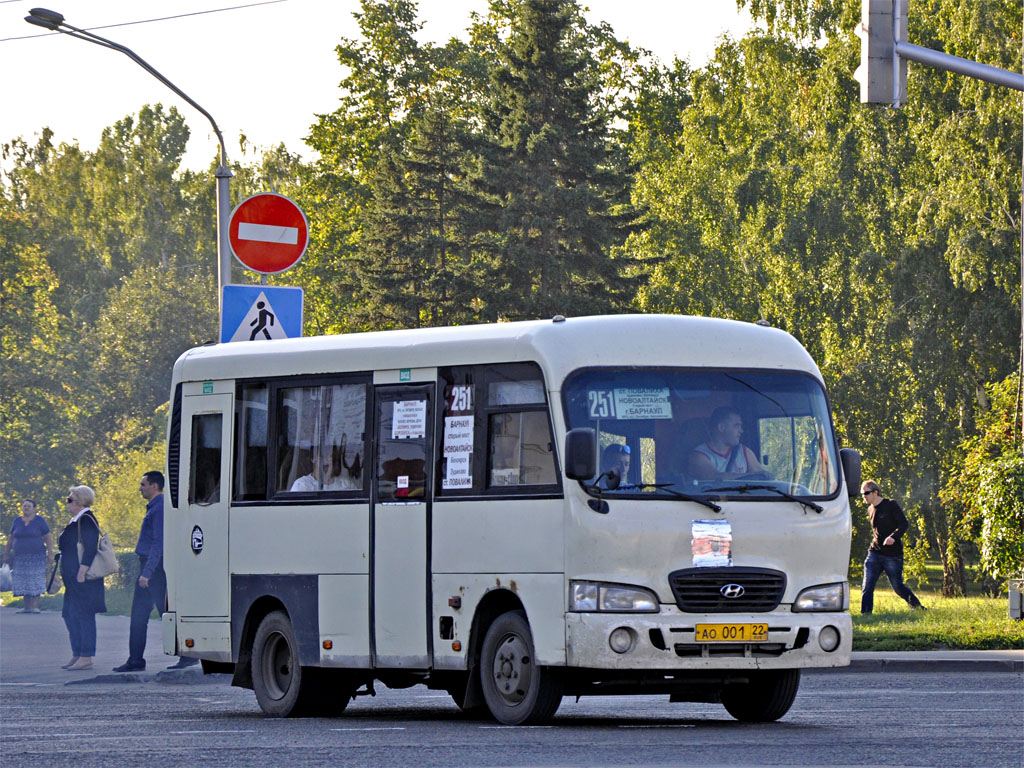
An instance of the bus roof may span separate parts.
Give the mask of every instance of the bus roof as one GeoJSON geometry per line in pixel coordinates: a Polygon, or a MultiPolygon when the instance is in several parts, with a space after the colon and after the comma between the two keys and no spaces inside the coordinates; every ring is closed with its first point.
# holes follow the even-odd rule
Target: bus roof
{"type": "Polygon", "coordinates": [[[498,362],[536,361],[544,371],[548,386],[557,390],[567,374],[579,368],[598,366],[695,367],[787,369],[808,372],[821,381],[821,374],[806,350],[791,335],[779,329],[739,321],[679,315],[608,315],[572,318],[319,336],[280,340],[224,343],[195,348],[183,353],[174,366],[174,382],[433,367],[498,362]]]}

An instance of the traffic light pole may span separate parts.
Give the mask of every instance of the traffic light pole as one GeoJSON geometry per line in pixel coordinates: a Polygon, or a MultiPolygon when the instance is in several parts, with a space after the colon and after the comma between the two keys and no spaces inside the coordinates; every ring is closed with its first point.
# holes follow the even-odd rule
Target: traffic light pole
{"type": "Polygon", "coordinates": [[[1024,91],[1024,74],[1012,72],[905,42],[896,42],[894,46],[895,53],[898,57],[964,75],[976,79],[1011,88],[1020,91],[1024,91]]]}

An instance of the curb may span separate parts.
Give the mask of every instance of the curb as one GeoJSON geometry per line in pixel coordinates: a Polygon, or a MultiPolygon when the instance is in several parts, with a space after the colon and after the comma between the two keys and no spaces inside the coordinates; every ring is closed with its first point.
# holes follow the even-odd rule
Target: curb
{"type": "Polygon", "coordinates": [[[163,670],[154,674],[142,671],[138,672],[103,674],[87,678],[81,678],[67,681],[63,685],[104,684],[138,684],[152,682],[164,684],[189,685],[230,684],[231,675],[219,673],[211,674],[204,674],[200,666],[181,670],[163,670]]]}
{"type": "Polygon", "coordinates": [[[803,669],[804,673],[892,673],[896,674],[909,673],[972,673],[989,672],[1018,674],[1024,672],[1024,661],[1018,660],[996,659],[963,660],[957,659],[921,660],[907,659],[854,659],[848,667],[803,669]]]}

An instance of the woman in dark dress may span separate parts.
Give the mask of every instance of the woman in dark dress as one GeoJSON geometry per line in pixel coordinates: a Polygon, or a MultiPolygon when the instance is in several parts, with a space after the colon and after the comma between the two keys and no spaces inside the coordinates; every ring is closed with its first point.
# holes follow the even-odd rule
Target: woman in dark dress
{"type": "Polygon", "coordinates": [[[70,489],[66,503],[71,519],[58,538],[61,573],[64,582],[65,592],[62,614],[67,627],[73,656],[63,668],[73,671],[91,669],[96,649],[96,612],[106,612],[103,578],[86,580],[86,574],[97,552],[99,537],[99,528],[97,519],[90,507],[95,497],[93,490],[86,486],[78,486],[70,489]],[[78,555],[79,540],[83,547],[81,562],[78,555]]]}

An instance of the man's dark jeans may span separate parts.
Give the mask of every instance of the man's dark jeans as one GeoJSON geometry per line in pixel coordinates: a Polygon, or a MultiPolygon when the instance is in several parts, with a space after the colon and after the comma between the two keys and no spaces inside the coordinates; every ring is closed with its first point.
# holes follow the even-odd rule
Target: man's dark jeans
{"type": "MultiPolygon", "coordinates": [[[[141,666],[145,664],[145,651],[149,618],[154,606],[161,617],[164,612],[166,600],[166,574],[160,566],[149,579],[148,587],[142,588],[136,580],[133,596],[130,623],[128,664],[141,666]]],[[[140,557],[140,574],[147,561],[140,557]]]]}
{"type": "Polygon", "coordinates": [[[894,591],[913,607],[919,607],[921,603],[911,589],[905,585],[902,575],[903,565],[903,557],[890,557],[883,555],[875,550],[869,550],[864,566],[864,575],[862,589],[861,614],[870,614],[873,610],[873,593],[877,582],[882,572],[885,572],[894,591]]]}

